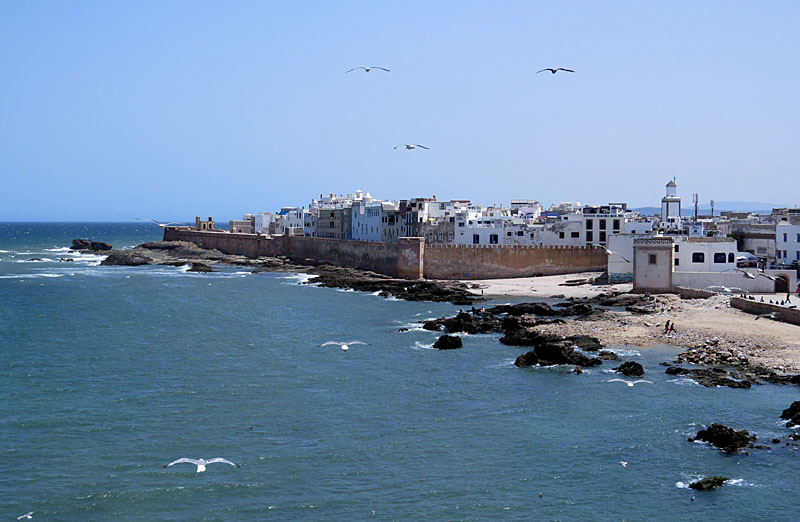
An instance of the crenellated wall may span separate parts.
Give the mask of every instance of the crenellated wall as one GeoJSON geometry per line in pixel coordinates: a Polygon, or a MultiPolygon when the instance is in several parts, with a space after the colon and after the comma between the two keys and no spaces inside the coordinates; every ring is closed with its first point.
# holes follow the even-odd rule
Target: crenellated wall
{"type": "Polygon", "coordinates": [[[362,269],[409,279],[429,278],[434,279],[491,279],[574,273],[588,271],[604,271],[606,266],[606,255],[604,249],[588,247],[479,246],[426,244],[423,238],[400,238],[399,243],[312,238],[297,236],[270,236],[210,231],[199,231],[169,226],[164,233],[164,241],[188,241],[209,249],[216,249],[229,254],[243,255],[252,258],[283,255],[300,264],[328,263],[340,266],[362,269]]]}

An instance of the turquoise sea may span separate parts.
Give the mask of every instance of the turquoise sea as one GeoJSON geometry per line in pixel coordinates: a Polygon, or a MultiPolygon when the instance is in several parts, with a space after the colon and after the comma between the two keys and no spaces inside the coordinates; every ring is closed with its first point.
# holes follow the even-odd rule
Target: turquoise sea
{"type": "Polygon", "coordinates": [[[84,237],[124,247],[162,238],[159,227],[143,223],[4,223],[0,227],[0,519],[11,520],[32,510],[34,520],[680,520],[797,520],[799,503],[798,449],[783,443],[791,432],[778,416],[800,393],[796,387],[758,386],[751,389],[705,388],[665,375],[659,362],[672,360],[677,349],[666,346],[643,350],[613,347],[644,366],[649,383],[631,387],[607,382],[613,362],[574,376],[567,367],[517,369],[512,361],[526,349],[501,345],[496,335],[464,337],[464,349],[441,352],[430,348],[437,335],[414,327],[422,319],[454,314],[459,308],[449,304],[402,302],[370,294],[307,286],[301,274],[257,273],[236,267],[212,274],[190,274],[180,267],[100,267],[99,257],[66,252],[72,238],[84,237]],[[752,432],[771,449],[733,456],[685,439],[713,421],[752,432]],[[190,464],[162,467],[179,457],[225,457],[242,467],[214,464],[201,474],[190,464]],[[733,479],[717,491],[698,492],[685,488],[688,482],[715,473],[733,479]],[[327,340],[362,340],[345,353],[336,346],[318,347],[327,340]]]}

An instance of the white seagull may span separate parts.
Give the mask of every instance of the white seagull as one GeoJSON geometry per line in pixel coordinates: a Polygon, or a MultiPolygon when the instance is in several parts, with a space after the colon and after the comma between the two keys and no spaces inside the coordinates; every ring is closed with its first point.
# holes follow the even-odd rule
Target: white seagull
{"type": "Polygon", "coordinates": [[[240,467],[239,465],[232,462],[226,459],[217,457],[207,460],[203,459],[199,459],[181,458],[174,461],[162,467],[167,468],[176,464],[183,463],[189,463],[193,464],[197,466],[197,473],[200,473],[206,471],[206,466],[213,463],[225,463],[236,467],[240,467]]]}
{"type": "Polygon", "coordinates": [[[375,66],[371,66],[365,67],[366,66],[361,66],[359,67],[355,67],[345,72],[348,73],[358,69],[362,69],[366,72],[368,73],[373,69],[377,69],[382,70],[386,72],[390,72],[390,70],[382,67],[375,66]]]}
{"type": "Polygon", "coordinates": [[[146,221],[150,221],[156,223],[159,227],[164,228],[168,226],[176,225],[180,225],[180,223],[174,222],[166,223],[162,223],[156,220],[147,218],[135,218],[138,220],[146,221]]]}
{"type": "Polygon", "coordinates": [[[729,271],[734,271],[741,272],[745,278],[750,279],[755,279],[756,276],[750,272],[747,271],[739,268],[734,268],[726,270],[729,271]]]}
{"type": "Polygon", "coordinates": [[[623,260],[627,262],[632,262],[626,258],[619,253],[615,251],[613,251],[600,244],[592,244],[592,246],[603,248],[608,256],[615,254],[622,258],[623,260]]]}
{"type": "Polygon", "coordinates": [[[17,516],[17,520],[28,519],[32,519],[33,511],[32,511],[18,517],[17,516]]]}
{"type": "Polygon", "coordinates": [[[619,463],[623,468],[627,468],[628,462],[626,461],[620,461],[619,463]]]}
{"type": "Polygon", "coordinates": [[[342,342],[332,341],[328,341],[319,345],[320,346],[337,345],[341,347],[342,350],[346,352],[349,348],[350,345],[358,344],[363,345],[367,345],[369,344],[364,342],[358,341],[342,342]]]}
{"type": "Polygon", "coordinates": [[[560,68],[546,68],[539,71],[537,71],[537,74],[545,71],[549,71],[553,74],[556,74],[557,71],[563,71],[573,73],[576,71],[568,69],[559,67],[560,68]]]}
{"type": "Polygon", "coordinates": [[[621,382],[625,383],[628,387],[632,387],[637,383],[651,383],[652,385],[652,381],[644,380],[645,379],[640,379],[632,381],[624,380],[625,379],[614,378],[616,379],[611,379],[604,381],[607,382],[621,382]]]}
{"type": "Polygon", "coordinates": [[[419,144],[399,144],[394,147],[394,149],[396,149],[400,147],[405,147],[406,150],[412,150],[418,147],[424,149],[429,150],[429,147],[424,146],[419,144]]]}

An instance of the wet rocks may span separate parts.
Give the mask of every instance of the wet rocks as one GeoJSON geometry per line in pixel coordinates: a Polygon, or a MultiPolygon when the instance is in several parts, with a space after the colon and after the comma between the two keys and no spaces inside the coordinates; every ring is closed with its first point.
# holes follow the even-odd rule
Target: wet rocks
{"type": "Polygon", "coordinates": [[[434,331],[444,331],[452,333],[458,333],[462,332],[471,334],[482,333],[490,333],[502,331],[502,325],[500,319],[488,313],[474,313],[461,311],[457,316],[449,318],[443,318],[426,321],[422,324],[424,329],[434,331]]]}
{"type": "Polygon", "coordinates": [[[684,375],[690,377],[696,382],[706,387],[724,386],[734,388],[750,388],[753,383],[742,375],[738,374],[730,374],[725,370],[721,368],[704,368],[690,369],[674,366],[669,366],[665,372],[668,375],[684,375]]]}
{"type": "Polygon", "coordinates": [[[609,351],[605,350],[598,352],[598,356],[601,360],[614,361],[621,361],[621,359],[616,353],[609,351]]]}
{"type": "Polygon", "coordinates": [[[697,435],[693,438],[687,439],[691,442],[699,440],[708,442],[714,446],[721,449],[725,452],[731,454],[737,453],[741,448],[753,448],[752,442],[758,438],[754,435],[750,435],[747,430],[736,430],[718,423],[713,423],[709,428],[698,431],[697,435]]]}
{"type": "Polygon", "coordinates": [[[783,410],[780,418],[788,419],[787,427],[791,427],[800,425],[800,401],[794,401],[789,408],[783,410]]]}
{"type": "Polygon", "coordinates": [[[533,350],[521,355],[517,357],[514,364],[519,367],[525,367],[535,365],[548,366],[566,364],[587,367],[603,364],[601,360],[596,358],[591,358],[577,351],[570,345],[566,345],[556,343],[538,345],[533,350]]]}
{"type": "Polygon", "coordinates": [[[433,347],[442,350],[462,348],[463,344],[461,339],[459,336],[451,335],[441,335],[434,344],[433,347]]]}
{"type": "Polygon", "coordinates": [[[102,251],[108,251],[113,249],[112,245],[108,243],[104,242],[98,242],[92,241],[88,239],[72,239],[71,250],[79,250],[102,251]]]}
{"type": "Polygon", "coordinates": [[[101,262],[101,265],[108,266],[138,266],[155,264],[151,258],[136,252],[130,251],[120,251],[110,254],[107,258],[101,262]]]}
{"type": "Polygon", "coordinates": [[[728,478],[722,476],[716,475],[714,476],[706,477],[697,481],[691,483],[689,487],[696,490],[709,490],[714,489],[723,485],[728,478]]]}
{"type": "Polygon", "coordinates": [[[630,377],[636,377],[644,375],[644,370],[641,364],[634,361],[627,361],[618,367],[613,370],[625,376],[630,377]]]}
{"type": "Polygon", "coordinates": [[[197,262],[193,262],[191,267],[186,272],[208,273],[215,271],[209,266],[203,263],[197,262]]]}

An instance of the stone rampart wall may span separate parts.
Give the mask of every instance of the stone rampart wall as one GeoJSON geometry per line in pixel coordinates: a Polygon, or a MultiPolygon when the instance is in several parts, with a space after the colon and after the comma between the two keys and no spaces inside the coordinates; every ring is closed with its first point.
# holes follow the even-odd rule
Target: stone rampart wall
{"type": "Polygon", "coordinates": [[[548,247],[514,246],[452,245],[426,244],[424,255],[424,274],[426,278],[437,279],[482,279],[528,277],[532,276],[565,274],[589,271],[602,271],[606,270],[607,256],[603,249],[591,247],[548,247]]]}
{"type": "Polygon", "coordinates": [[[362,269],[393,276],[397,276],[398,264],[398,245],[393,243],[301,237],[275,238],[283,242],[284,238],[286,242],[284,250],[286,256],[296,263],[307,264],[322,262],[344,267],[362,269]]]}
{"type": "Polygon", "coordinates": [[[751,314],[767,314],[775,312],[777,320],[797,325],[800,325],[800,309],[791,309],[784,306],[758,302],[736,297],[732,297],[730,303],[731,307],[736,308],[751,314]]]}
{"type": "Polygon", "coordinates": [[[168,227],[164,231],[164,241],[185,241],[194,243],[203,248],[216,249],[226,254],[241,255],[252,258],[284,255],[284,242],[282,237],[274,237],[263,235],[231,233],[226,232],[213,232],[189,230],[168,227]]]}

